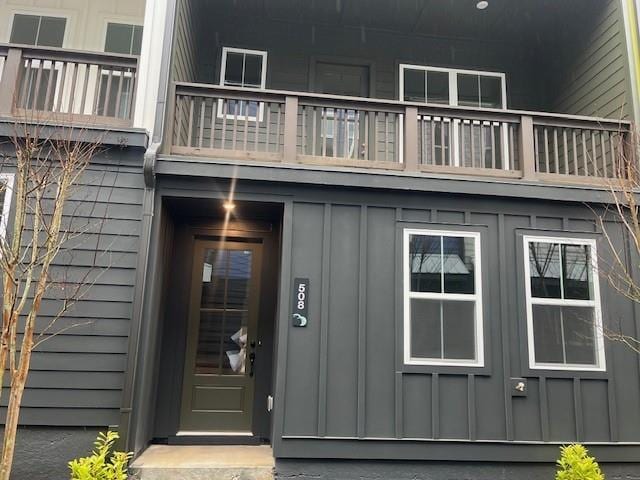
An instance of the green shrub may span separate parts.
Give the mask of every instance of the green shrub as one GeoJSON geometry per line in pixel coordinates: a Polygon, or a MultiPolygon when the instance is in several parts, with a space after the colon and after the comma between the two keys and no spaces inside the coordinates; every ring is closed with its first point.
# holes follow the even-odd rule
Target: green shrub
{"type": "Polygon", "coordinates": [[[120,437],[117,432],[109,431],[105,433],[101,432],[94,443],[95,447],[90,456],[77,459],[70,461],[68,465],[71,471],[71,480],[126,480],[128,463],[132,456],[132,453],[120,452],[112,452],[115,441],[120,437]]]}
{"type": "Polygon", "coordinates": [[[577,444],[561,447],[561,456],[557,462],[558,470],[554,480],[604,480],[604,476],[601,471],[599,466],[594,457],[589,456],[587,450],[583,445],[577,444]]]}

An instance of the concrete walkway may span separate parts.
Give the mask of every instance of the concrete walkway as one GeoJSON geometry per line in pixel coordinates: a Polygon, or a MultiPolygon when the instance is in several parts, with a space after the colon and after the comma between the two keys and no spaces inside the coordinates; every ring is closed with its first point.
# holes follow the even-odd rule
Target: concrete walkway
{"type": "Polygon", "coordinates": [[[131,467],[132,473],[140,480],[203,480],[207,479],[242,480],[273,480],[274,460],[271,447],[267,446],[180,446],[152,445],[140,456],[134,461],[131,467]]]}

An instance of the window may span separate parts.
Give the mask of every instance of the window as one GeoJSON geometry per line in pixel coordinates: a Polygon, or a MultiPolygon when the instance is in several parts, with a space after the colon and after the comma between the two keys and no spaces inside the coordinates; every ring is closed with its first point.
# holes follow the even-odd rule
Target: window
{"type": "Polygon", "coordinates": [[[14,174],[0,174],[0,238],[5,238],[10,211],[10,207],[13,189],[14,178],[14,174]]]}
{"type": "MultiPolygon", "coordinates": [[[[222,61],[220,77],[220,85],[247,88],[255,88],[264,89],[266,85],[267,52],[263,51],[252,50],[224,47],[222,53],[222,61]]],[[[225,115],[229,118],[241,120],[255,120],[257,114],[262,121],[264,104],[258,102],[229,100],[225,101],[220,100],[218,104],[218,117],[225,115]]]]}
{"type": "Polygon", "coordinates": [[[404,356],[406,364],[484,366],[480,264],[480,233],[404,229],[404,356]]]}
{"type": "MultiPolygon", "coordinates": [[[[118,118],[129,118],[131,113],[134,90],[133,71],[118,69],[119,70],[102,69],[101,73],[97,108],[96,115],[111,116],[118,118]]],[[[105,52],[129,55],[140,55],[143,26],[133,25],[108,22],[105,43],[105,52]]]]}
{"type": "Polygon", "coordinates": [[[133,25],[108,22],[105,43],[105,52],[134,55],[140,55],[141,49],[141,44],[143,27],[139,25],[133,25]]]}
{"type": "Polygon", "coordinates": [[[527,322],[530,368],[588,370],[604,370],[605,368],[598,280],[595,241],[538,237],[524,237],[525,255],[527,322]]]}
{"type": "Polygon", "coordinates": [[[62,47],[63,43],[66,25],[66,18],[62,17],[41,16],[37,15],[15,14],[13,20],[12,28],[10,38],[10,43],[24,44],[29,45],[51,47],[62,47]]]}
{"type": "Polygon", "coordinates": [[[443,104],[455,106],[467,106],[502,109],[506,108],[506,93],[505,77],[504,73],[485,72],[414,65],[400,64],[400,99],[404,101],[423,103],[443,104]]]}

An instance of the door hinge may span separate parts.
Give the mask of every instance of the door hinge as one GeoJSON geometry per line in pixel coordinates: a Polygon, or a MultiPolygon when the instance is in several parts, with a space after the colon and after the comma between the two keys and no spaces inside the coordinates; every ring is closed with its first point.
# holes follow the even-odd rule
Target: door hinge
{"type": "Polygon", "coordinates": [[[273,410],[273,400],[274,400],[272,395],[268,395],[267,400],[267,411],[270,412],[273,410]]]}

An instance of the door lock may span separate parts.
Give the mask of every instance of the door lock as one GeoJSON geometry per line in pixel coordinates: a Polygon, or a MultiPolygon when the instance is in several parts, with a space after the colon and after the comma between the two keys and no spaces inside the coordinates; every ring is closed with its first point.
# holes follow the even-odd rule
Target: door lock
{"type": "Polygon", "coordinates": [[[251,352],[249,355],[250,368],[249,373],[249,377],[253,377],[254,375],[254,369],[255,359],[256,357],[255,352],[251,352]]]}

